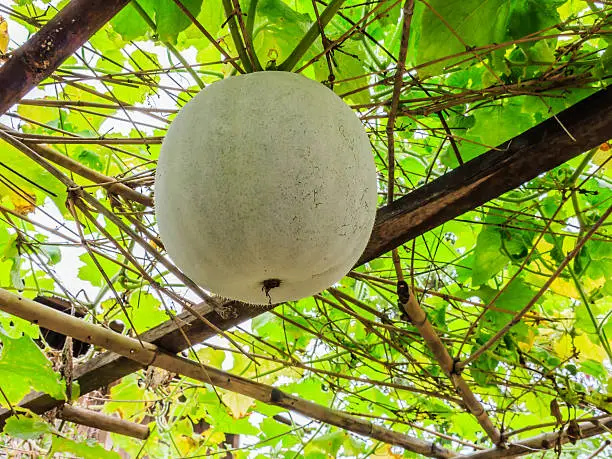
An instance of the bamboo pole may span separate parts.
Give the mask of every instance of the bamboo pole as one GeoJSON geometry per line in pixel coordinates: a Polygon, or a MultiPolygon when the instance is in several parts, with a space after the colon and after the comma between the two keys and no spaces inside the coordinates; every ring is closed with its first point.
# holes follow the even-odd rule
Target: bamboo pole
{"type": "Polygon", "coordinates": [[[478,401],[473,393],[459,373],[455,371],[455,363],[453,359],[439,337],[428,319],[424,310],[422,309],[406,282],[402,281],[398,283],[398,293],[400,304],[410,319],[412,323],[417,329],[442,369],[449,378],[469,411],[476,419],[492,440],[494,444],[499,444],[501,437],[499,430],[493,424],[482,404],[478,401]]]}
{"type": "Polygon", "coordinates": [[[426,456],[444,459],[456,457],[456,453],[429,442],[382,427],[373,423],[283,392],[277,388],[238,376],[170,354],[156,345],[131,338],[62,313],[23,297],[0,288],[0,310],[37,324],[43,327],[104,348],[129,358],[145,366],[153,366],[256,399],[267,404],[276,405],[322,422],[393,445],[400,446],[406,449],[426,456]]]}
{"type": "Polygon", "coordinates": [[[612,416],[597,420],[587,422],[578,423],[578,432],[580,432],[577,439],[568,435],[569,426],[561,431],[541,434],[527,439],[511,443],[504,448],[497,448],[480,451],[471,454],[459,456],[462,458],[477,459],[489,459],[509,457],[515,457],[545,451],[578,439],[583,439],[595,436],[605,432],[609,432],[612,428],[612,416]]]}
{"type": "Polygon", "coordinates": [[[100,413],[90,410],[65,404],[59,414],[59,418],[71,422],[82,425],[139,439],[144,440],[148,437],[150,432],[147,426],[100,413]]]}

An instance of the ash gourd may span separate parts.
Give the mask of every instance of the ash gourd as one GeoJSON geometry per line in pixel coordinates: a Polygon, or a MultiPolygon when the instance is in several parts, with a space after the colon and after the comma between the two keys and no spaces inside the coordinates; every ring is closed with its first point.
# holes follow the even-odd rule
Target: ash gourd
{"type": "Polygon", "coordinates": [[[353,267],[367,244],[375,218],[377,195],[376,171],[370,144],[361,122],[340,98],[321,84],[294,73],[269,71],[231,77],[209,85],[184,106],[170,127],[162,146],[156,174],[155,208],[161,239],[174,262],[200,286],[220,296],[254,304],[278,303],[303,298],[324,290],[338,281],[353,267]]]}

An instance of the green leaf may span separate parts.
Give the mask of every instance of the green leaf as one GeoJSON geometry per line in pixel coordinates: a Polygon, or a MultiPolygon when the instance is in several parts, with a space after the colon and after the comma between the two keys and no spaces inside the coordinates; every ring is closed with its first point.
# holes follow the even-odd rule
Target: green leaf
{"type": "Polygon", "coordinates": [[[39,327],[23,319],[13,316],[2,311],[0,311],[0,334],[8,336],[10,338],[16,339],[22,337],[24,334],[33,339],[39,338],[39,327]]]}
{"type": "MultiPolygon", "coordinates": [[[[333,88],[335,93],[340,95],[351,92],[368,86],[368,80],[366,76],[367,70],[364,66],[364,62],[362,57],[366,53],[360,40],[352,39],[346,41],[342,48],[342,52],[335,52],[333,60],[333,70],[335,78],[339,83],[334,84],[333,88]]],[[[316,78],[321,81],[327,81],[329,78],[329,69],[325,59],[320,59],[314,65],[316,78]]],[[[370,102],[370,94],[366,89],[347,96],[347,102],[358,104],[363,104],[370,102]]]]}
{"type": "Polygon", "coordinates": [[[581,362],[580,369],[581,372],[588,374],[602,380],[604,380],[608,374],[604,367],[602,363],[591,359],[581,362]]]}
{"type": "MultiPolygon", "coordinates": [[[[533,126],[534,120],[531,113],[524,110],[524,104],[528,97],[517,97],[511,100],[473,110],[473,123],[462,136],[468,141],[459,141],[458,143],[463,161],[467,161],[476,157],[490,149],[498,146],[533,126]]],[[[458,164],[454,154],[449,146],[445,151],[442,159],[445,165],[455,168],[458,164]]],[[[545,110],[544,104],[538,110],[545,110]]],[[[461,123],[456,127],[461,127],[465,123],[461,123]]]]}
{"type": "Polygon", "coordinates": [[[284,436],[292,436],[287,434],[292,430],[292,426],[289,426],[282,423],[278,422],[270,417],[266,417],[261,423],[259,427],[260,427],[260,431],[259,436],[264,443],[262,444],[273,446],[280,442],[284,436]],[[269,438],[269,441],[264,441],[269,438]]]}
{"type": "MultiPolygon", "coordinates": [[[[79,259],[85,264],[78,269],[78,277],[83,280],[90,282],[94,286],[100,287],[106,284],[105,280],[100,271],[94,262],[90,254],[86,252],[79,256],[79,259]]],[[[97,255],[95,255],[97,261],[100,265],[109,279],[119,272],[120,266],[107,259],[97,255]]]]}
{"type": "MultiPolygon", "coordinates": [[[[410,40],[413,51],[411,55],[415,56],[415,63],[419,65],[441,58],[466,51],[466,47],[475,47],[497,42],[502,42],[506,34],[506,26],[512,2],[508,0],[433,0],[428,2],[432,9],[418,2],[415,8],[413,23],[419,24],[411,32],[410,40]]],[[[441,73],[443,69],[459,61],[455,58],[428,66],[418,72],[424,75],[435,75],[441,73]]]]}
{"type": "Polygon", "coordinates": [[[103,412],[109,414],[119,412],[122,418],[138,422],[144,417],[145,405],[147,398],[146,390],[139,385],[139,375],[135,373],[123,378],[119,384],[113,386],[110,391],[111,400],[104,405],[103,412]],[[130,403],[121,403],[125,400],[130,400],[130,403]]]}
{"type": "MultiPolygon", "coordinates": [[[[26,336],[16,339],[0,334],[0,340],[2,344],[2,353],[0,359],[0,380],[0,384],[8,400],[13,404],[18,403],[32,389],[42,391],[59,400],[65,400],[65,386],[60,379],[60,375],[53,371],[51,363],[33,341],[26,336]]],[[[6,401],[0,396],[0,405],[6,406],[6,401]]]]}
{"type": "Polygon", "coordinates": [[[4,433],[11,436],[26,440],[36,439],[45,434],[52,432],[52,427],[38,416],[31,414],[22,414],[8,418],[4,427],[4,433]]]}
{"type": "Polygon", "coordinates": [[[24,214],[30,213],[33,209],[32,203],[24,198],[25,193],[39,205],[43,204],[47,198],[51,198],[62,214],[66,213],[65,203],[67,195],[65,186],[56,178],[21,152],[3,142],[0,142],[2,150],[2,162],[8,165],[21,176],[11,172],[2,172],[9,178],[12,185],[7,187],[6,182],[0,183],[0,199],[2,203],[24,214]],[[25,176],[28,180],[21,178],[25,176]]]}
{"type": "Polygon", "coordinates": [[[472,271],[472,279],[473,285],[480,285],[484,283],[504,268],[508,262],[508,258],[501,252],[501,236],[498,230],[485,227],[478,236],[475,251],[475,256],[472,271]]]}
{"type": "MultiPolygon", "coordinates": [[[[513,312],[517,312],[527,305],[532,299],[536,292],[520,277],[515,279],[509,284],[505,286],[503,291],[495,301],[494,304],[497,308],[510,312],[505,312],[494,310],[488,310],[485,315],[484,319],[479,324],[481,328],[485,328],[489,332],[496,332],[504,326],[511,320],[513,312]]],[[[486,286],[483,286],[477,290],[476,294],[487,304],[498,294],[498,291],[486,286]]],[[[513,328],[513,333],[524,331],[518,325],[513,328]]]]}
{"type": "Polygon", "coordinates": [[[131,307],[129,314],[132,322],[138,333],[141,333],[167,320],[169,316],[160,308],[161,302],[155,296],[142,290],[136,290],[130,297],[129,303],[131,307]]]}
{"type": "Polygon", "coordinates": [[[324,452],[333,457],[337,456],[338,451],[343,444],[345,440],[346,433],[343,431],[336,431],[318,437],[312,440],[311,444],[316,447],[323,452],[324,452]]]}
{"type": "MultiPolygon", "coordinates": [[[[273,61],[278,64],[286,59],[291,53],[296,45],[309,28],[311,22],[308,16],[297,12],[281,0],[258,0],[256,30],[253,37],[253,44],[258,57],[264,67],[273,61]]],[[[311,49],[318,49],[319,44],[315,44],[311,49]]]]}
{"type": "MultiPolygon", "coordinates": [[[[155,33],[159,41],[175,43],[180,32],[184,30],[190,25],[191,21],[172,0],[137,0],[139,4],[156,26],[156,31],[152,30],[137,9],[130,3],[110,21],[111,27],[126,41],[135,40],[145,38],[150,34],[155,33]]],[[[181,0],[181,3],[197,18],[202,5],[202,0],[181,0]]]]}
{"type": "Polygon", "coordinates": [[[249,421],[248,417],[240,419],[235,419],[228,413],[227,409],[219,400],[218,396],[213,392],[207,392],[200,400],[206,407],[207,413],[206,420],[215,430],[224,432],[245,435],[257,435],[258,431],[249,421]]]}
{"type": "Polygon", "coordinates": [[[100,155],[93,151],[86,149],[82,149],[78,154],[76,158],[78,161],[95,170],[100,171],[104,171],[104,165],[101,159],[100,160],[100,155]]]}
{"type": "MultiPolygon", "coordinates": [[[[115,32],[119,34],[125,41],[137,40],[143,38],[149,33],[154,33],[131,2],[121,10],[121,11],[110,20],[110,23],[115,32]]],[[[151,0],[146,1],[138,0],[138,2],[152,18],[154,11],[151,7],[151,0]]]]}
{"type": "MultiPolygon", "coordinates": [[[[157,28],[157,33],[160,40],[175,43],[179,33],[185,29],[191,24],[191,20],[179,8],[172,0],[157,0],[156,11],[155,15],[157,28]]],[[[202,0],[181,0],[182,5],[190,11],[193,16],[197,17],[200,11],[202,4],[202,0]]]]}
{"type": "Polygon", "coordinates": [[[557,10],[558,7],[566,3],[566,0],[516,0],[511,2],[512,6],[508,23],[507,34],[507,38],[513,40],[517,39],[557,24],[561,22],[561,18],[557,10]]]}
{"type": "Polygon", "coordinates": [[[78,442],[58,436],[53,436],[51,452],[54,453],[70,453],[80,458],[87,459],[121,459],[121,456],[117,453],[112,451],[108,451],[98,444],[93,441],[78,442]]]}

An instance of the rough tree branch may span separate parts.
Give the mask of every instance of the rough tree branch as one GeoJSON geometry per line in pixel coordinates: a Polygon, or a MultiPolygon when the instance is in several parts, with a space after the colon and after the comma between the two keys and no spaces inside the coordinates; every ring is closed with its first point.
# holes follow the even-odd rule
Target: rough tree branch
{"type": "Polygon", "coordinates": [[[57,68],[127,4],[130,0],[73,0],[60,11],[23,45],[12,53],[9,59],[0,69],[0,115],[3,114],[42,81],[53,73],[57,68]]]}

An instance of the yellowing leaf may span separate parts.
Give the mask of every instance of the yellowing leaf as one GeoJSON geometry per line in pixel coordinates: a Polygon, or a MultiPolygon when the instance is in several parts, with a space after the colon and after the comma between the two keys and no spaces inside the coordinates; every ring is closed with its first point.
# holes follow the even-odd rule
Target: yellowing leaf
{"type": "Polygon", "coordinates": [[[123,378],[120,383],[114,386],[110,390],[110,401],[105,404],[102,411],[107,414],[118,413],[122,419],[126,419],[136,422],[140,422],[144,417],[146,413],[146,408],[149,397],[149,393],[139,383],[139,375],[135,373],[123,378]]]}
{"type": "Polygon", "coordinates": [[[16,193],[10,195],[10,199],[14,207],[14,210],[21,215],[26,215],[32,212],[36,209],[36,195],[32,193],[27,193],[27,197],[16,193]]]}
{"type": "Polygon", "coordinates": [[[226,438],[224,433],[210,428],[200,434],[204,440],[206,444],[211,444],[216,445],[220,444],[225,441],[226,438]]]}
{"type": "Polygon", "coordinates": [[[554,350],[557,355],[559,359],[564,360],[569,359],[573,354],[574,349],[572,345],[572,341],[570,335],[565,334],[555,341],[553,345],[554,350]]]}
{"type": "Polygon", "coordinates": [[[8,49],[9,37],[8,28],[8,24],[4,18],[0,15],[0,53],[5,54],[8,49]]]}
{"type": "Polygon", "coordinates": [[[197,354],[200,361],[204,364],[213,366],[220,369],[225,359],[225,352],[220,350],[216,350],[208,347],[198,350],[197,354]]]}
{"type": "Polygon", "coordinates": [[[197,442],[193,438],[189,436],[183,435],[179,435],[174,437],[174,442],[179,450],[183,455],[187,455],[198,446],[197,442]]]}
{"type": "Polygon", "coordinates": [[[595,154],[592,159],[593,162],[599,166],[602,166],[603,170],[607,170],[612,167],[612,159],[610,159],[612,155],[612,151],[610,151],[610,147],[607,143],[603,143],[600,147],[595,154]]]}
{"type": "Polygon", "coordinates": [[[373,455],[369,456],[372,459],[400,459],[402,455],[394,453],[391,445],[384,445],[376,450],[373,455]]]}
{"type": "Polygon", "coordinates": [[[551,285],[551,290],[556,293],[567,297],[576,298],[580,298],[579,293],[574,283],[560,278],[556,278],[551,285]]]}
{"type": "Polygon", "coordinates": [[[254,404],[254,400],[252,398],[244,396],[240,394],[229,392],[225,392],[221,394],[221,398],[223,402],[228,408],[230,411],[230,413],[234,419],[240,419],[247,416],[249,408],[254,404]]]}
{"type": "Polygon", "coordinates": [[[607,355],[605,351],[601,346],[594,343],[589,339],[587,335],[583,334],[576,337],[574,341],[576,347],[579,351],[579,358],[581,361],[590,359],[594,360],[598,362],[602,362],[607,359],[607,355]]]}
{"type": "Polygon", "coordinates": [[[543,238],[538,242],[537,247],[538,251],[542,253],[547,253],[554,249],[555,246],[547,241],[543,238]]]}
{"type": "Polygon", "coordinates": [[[527,336],[526,336],[524,341],[522,341],[518,342],[518,345],[522,352],[529,352],[533,346],[535,339],[536,335],[532,328],[529,328],[527,332],[527,336]]]}

